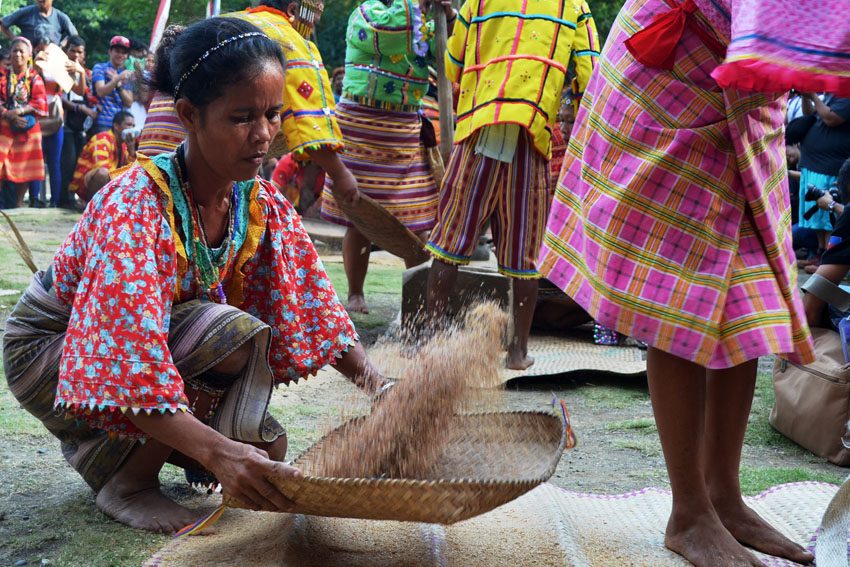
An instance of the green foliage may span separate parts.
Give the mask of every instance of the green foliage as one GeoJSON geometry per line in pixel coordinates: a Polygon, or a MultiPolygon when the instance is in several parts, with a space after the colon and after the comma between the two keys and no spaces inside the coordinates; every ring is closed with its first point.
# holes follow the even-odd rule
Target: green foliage
{"type": "Polygon", "coordinates": [[[589,4],[596,24],[600,41],[600,45],[604,45],[610,30],[625,0],[589,0],[589,4]]]}
{"type": "Polygon", "coordinates": [[[357,0],[332,0],[325,2],[325,11],[316,31],[317,39],[317,44],[322,55],[326,68],[330,75],[334,68],[343,65],[345,52],[345,36],[350,14],[361,3],[357,0]]]}
{"type": "MultiPolygon", "coordinates": [[[[147,44],[150,40],[153,24],[159,4],[158,0],[55,0],[55,6],[68,14],[82,36],[87,42],[88,66],[106,60],[109,39],[114,35],[124,35],[147,44]]],[[[316,31],[317,43],[329,72],[344,63],[345,45],[345,33],[350,14],[362,0],[327,0],[323,17],[316,31]]],[[[596,21],[600,38],[603,43],[624,0],[588,0],[596,21]]],[[[172,0],[170,23],[186,24],[204,17],[207,0],[172,0]]],[[[0,15],[6,15],[23,6],[29,4],[30,0],[0,0],[0,15]]],[[[249,0],[221,0],[222,13],[242,10],[250,4],[249,0]]]]}

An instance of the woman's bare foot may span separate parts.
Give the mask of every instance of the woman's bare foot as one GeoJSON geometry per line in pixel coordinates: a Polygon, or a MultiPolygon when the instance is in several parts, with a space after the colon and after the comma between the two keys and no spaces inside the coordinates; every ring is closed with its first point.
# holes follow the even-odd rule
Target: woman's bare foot
{"type": "Polygon", "coordinates": [[[763,563],[754,555],[743,547],[722,524],[716,514],[691,514],[687,519],[670,517],[665,534],[665,543],[666,547],[682,556],[697,567],[763,567],[763,563]]]}
{"type": "Polygon", "coordinates": [[[120,473],[109,480],[96,496],[96,504],[101,511],[113,519],[128,526],[153,532],[171,534],[194,522],[199,518],[197,514],[169,499],[161,493],[158,482],[141,483],[122,480],[120,473]]]}
{"type": "Polygon", "coordinates": [[[350,313],[357,313],[368,314],[369,310],[363,295],[349,295],[348,300],[347,311],[350,313]]]}
{"type": "Polygon", "coordinates": [[[507,369],[514,370],[525,370],[534,364],[534,358],[530,356],[525,352],[520,351],[517,349],[509,348],[505,366],[507,369]]]}
{"type": "Polygon", "coordinates": [[[715,503],[715,508],[722,523],[735,539],[742,544],[766,554],[790,560],[804,565],[811,564],[814,560],[814,555],[780,533],[740,500],[736,503],[732,502],[723,504],[715,503]]]}

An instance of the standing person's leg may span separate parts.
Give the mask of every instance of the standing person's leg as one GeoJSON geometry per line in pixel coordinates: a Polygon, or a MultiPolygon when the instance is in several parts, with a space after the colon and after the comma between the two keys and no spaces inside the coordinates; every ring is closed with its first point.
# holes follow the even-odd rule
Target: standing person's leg
{"type": "Polygon", "coordinates": [[[763,565],[758,559],[741,545],[723,525],[710,499],[704,476],[706,456],[704,448],[706,409],[706,368],[654,348],[648,350],[647,365],[650,395],[672,489],[673,504],[665,535],[665,545],[699,567],[763,565]]]}
{"type": "Polygon", "coordinates": [[[501,170],[495,161],[475,153],[476,135],[457,144],[453,149],[442,185],[437,214],[437,222],[429,237],[426,247],[434,258],[428,280],[427,309],[430,322],[440,324],[448,314],[449,302],[458,274],[459,266],[468,264],[476,247],[481,229],[492,216],[496,206],[497,194],[495,182],[501,170]]]}
{"type": "Polygon", "coordinates": [[[512,277],[513,299],[513,332],[508,349],[506,368],[524,371],[535,362],[528,354],[528,341],[535,310],[539,285],[538,256],[543,239],[550,200],[549,193],[550,177],[548,160],[537,152],[530,134],[523,130],[519,135],[513,162],[501,164],[498,174],[499,205],[491,226],[496,244],[496,254],[501,272],[512,277]]]}
{"type": "Polygon", "coordinates": [[[513,298],[512,312],[513,318],[513,332],[509,346],[506,367],[515,370],[524,370],[534,364],[534,357],[528,356],[528,340],[536,306],[539,283],[539,279],[523,279],[515,278],[512,280],[513,298]]]}
{"type": "Polygon", "coordinates": [[[25,182],[24,186],[28,186],[29,190],[29,206],[32,208],[43,208],[47,205],[44,199],[45,191],[45,180],[40,180],[36,181],[32,181],[27,184],[25,182]]]}
{"type": "Polygon", "coordinates": [[[62,129],[51,136],[45,137],[43,145],[45,162],[47,166],[50,180],[50,205],[54,207],[58,207],[61,201],[61,182],[62,178],[61,167],[61,153],[64,139],[62,129]]]}
{"type": "Polygon", "coordinates": [[[72,201],[71,196],[68,192],[68,187],[72,179],[78,157],[76,139],[77,133],[67,128],[63,128],[62,132],[63,138],[63,143],[60,160],[60,166],[62,174],[61,183],[61,193],[60,206],[66,207],[72,201]]]}
{"type": "Polygon", "coordinates": [[[23,206],[25,196],[30,188],[30,183],[24,182],[20,183],[8,182],[12,189],[15,200],[15,208],[19,208],[23,206]]]}
{"type": "Polygon", "coordinates": [[[16,197],[14,194],[14,188],[12,184],[0,178],[0,209],[7,209],[14,208],[16,197]]]}
{"type": "Polygon", "coordinates": [[[754,360],[730,369],[707,371],[706,394],[706,426],[704,439],[705,479],[710,499],[722,523],[739,542],[769,554],[805,564],[813,561],[814,557],[800,546],[789,540],[768,524],[745,504],[741,495],[739,471],[743,443],[755,387],[758,362],[754,360]]]}
{"type": "Polygon", "coordinates": [[[355,313],[370,313],[365,299],[364,286],[367,273],[371,249],[371,242],[354,227],[348,227],[343,240],[343,261],[348,284],[348,296],[347,311],[355,313]]]}

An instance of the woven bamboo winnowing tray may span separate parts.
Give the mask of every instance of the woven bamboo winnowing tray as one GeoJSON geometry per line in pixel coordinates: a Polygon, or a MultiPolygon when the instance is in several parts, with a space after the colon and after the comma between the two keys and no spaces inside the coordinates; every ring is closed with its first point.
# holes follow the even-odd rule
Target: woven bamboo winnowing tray
{"type": "MultiPolygon", "coordinates": [[[[331,432],[300,456],[293,464],[302,470],[304,476],[299,479],[271,479],[281,492],[296,504],[295,513],[321,516],[450,524],[485,513],[520,496],[549,479],[554,472],[566,444],[566,430],[561,417],[541,412],[508,412],[500,413],[457,415],[451,429],[451,438],[433,470],[423,479],[356,478],[328,478],[315,475],[316,457],[323,444],[337,436],[344,435],[351,424],[362,418],[349,421],[331,432]],[[512,431],[510,436],[505,435],[506,430],[512,431]]],[[[232,507],[245,507],[242,503],[225,496],[225,505],[232,507]]]]}
{"type": "Polygon", "coordinates": [[[411,266],[421,264],[428,261],[430,257],[421,240],[378,202],[361,192],[359,200],[354,204],[338,200],[336,201],[347,217],[364,236],[384,250],[403,259],[411,266]]]}

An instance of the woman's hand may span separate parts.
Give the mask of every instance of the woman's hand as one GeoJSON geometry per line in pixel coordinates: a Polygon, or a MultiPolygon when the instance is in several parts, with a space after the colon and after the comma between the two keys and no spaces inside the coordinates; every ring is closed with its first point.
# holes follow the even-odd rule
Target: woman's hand
{"type": "Polygon", "coordinates": [[[285,512],[291,510],[293,505],[268,479],[274,477],[300,478],[301,471],[281,462],[271,460],[266,452],[253,446],[226,438],[220,433],[199,421],[190,413],[160,414],[153,412],[150,416],[141,411],[138,415],[128,412],[127,417],[141,430],[154,439],[196,461],[213,473],[221,484],[225,493],[234,497],[256,510],[285,512]]]}
{"type": "Polygon", "coordinates": [[[303,477],[301,471],[287,464],[270,460],[266,452],[250,445],[228,440],[227,444],[222,447],[217,457],[208,467],[222,485],[224,493],[239,500],[255,511],[290,512],[294,507],[294,503],[283,495],[269,479],[286,477],[294,479],[303,477]]]}
{"type": "Polygon", "coordinates": [[[337,201],[349,204],[354,205],[358,202],[360,195],[357,182],[353,175],[343,163],[336,151],[325,149],[316,149],[308,151],[311,161],[323,169],[333,182],[332,193],[337,201]]]}

